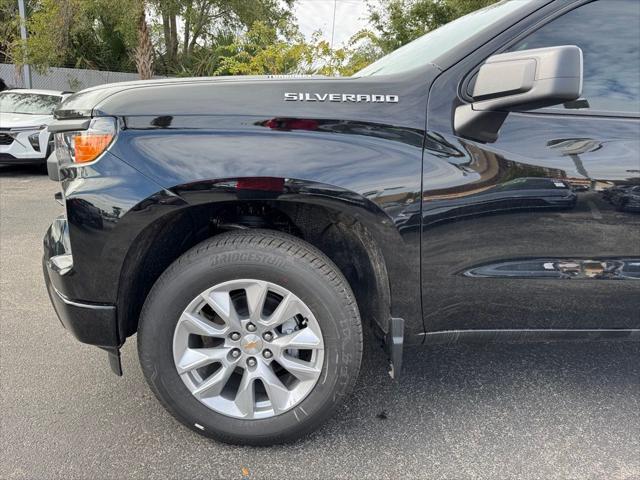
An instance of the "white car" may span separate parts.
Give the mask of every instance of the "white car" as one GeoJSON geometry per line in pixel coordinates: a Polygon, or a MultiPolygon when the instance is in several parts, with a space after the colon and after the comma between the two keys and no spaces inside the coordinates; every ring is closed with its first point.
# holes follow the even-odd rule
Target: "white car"
{"type": "Polygon", "coordinates": [[[0,164],[44,164],[53,147],[52,142],[53,138],[48,131],[47,126],[53,119],[53,112],[57,107],[71,92],[48,90],[12,89],[0,92],[0,164]]]}

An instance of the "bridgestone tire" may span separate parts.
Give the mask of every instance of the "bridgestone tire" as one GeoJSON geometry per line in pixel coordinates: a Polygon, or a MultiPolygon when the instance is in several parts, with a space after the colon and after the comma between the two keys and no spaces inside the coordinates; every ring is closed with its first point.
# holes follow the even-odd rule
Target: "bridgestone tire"
{"type": "Polygon", "coordinates": [[[291,235],[267,230],[240,230],[219,235],[200,243],[177,259],[159,278],[146,299],[141,315],[138,332],[138,349],[141,365],[148,384],[163,406],[178,420],[198,433],[227,443],[253,445],[269,445],[292,441],[314,430],[326,420],[353,388],[359,372],[362,354],[362,327],[354,295],[344,276],[328,257],[311,245],[291,235]],[[280,285],[292,292],[309,307],[321,327],[324,346],[324,358],[320,377],[310,393],[293,409],[268,418],[246,420],[221,414],[201,403],[186,386],[178,374],[173,356],[172,343],[177,322],[186,306],[203,291],[222,282],[247,278],[261,280],[280,285]]]}

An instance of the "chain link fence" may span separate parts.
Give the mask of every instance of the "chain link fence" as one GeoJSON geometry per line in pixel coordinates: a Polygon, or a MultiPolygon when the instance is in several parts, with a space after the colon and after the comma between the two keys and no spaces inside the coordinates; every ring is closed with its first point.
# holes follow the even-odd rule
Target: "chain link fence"
{"type": "MultiPolygon", "coordinates": [[[[78,91],[93,86],[109,83],[128,81],[140,79],[137,73],[131,73],[68,68],[52,67],[42,74],[37,72],[32,69],[32,88],[37,89],[46,89],[68,91],[78,91]]],[[[0,76],[9,87],[18,88],[24,88],[25,84],[21,74],[21,70],[12,64],[4,64],[0,63],[0,76]]]]}

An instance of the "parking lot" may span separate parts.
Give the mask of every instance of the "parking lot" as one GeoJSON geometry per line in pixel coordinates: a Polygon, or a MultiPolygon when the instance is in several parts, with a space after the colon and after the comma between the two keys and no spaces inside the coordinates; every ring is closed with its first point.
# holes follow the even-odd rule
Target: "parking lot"
{"type": "Polygon", "coordinates": [[[148,389],[137,362],[135,339],[130,339],[123,348],[124,378],[112,375],[103,351],[79,344],[61,327],[48,300],[41,275],[41,238],[50,221],[62,210],[52,197],[58,186],[36,169],[0,167],[0,381],[2,396],[0,478],[263,478],[267,479],[310,478],[487,478],[640,479],[640,343],[497,345],[463,344],[406,351],[403,377],[396,384],[387,376],[385,364],[376,347],[368,350],[355,393],[319,431],[295,444],[266,448],[233,447],[209,441],[184,428],[165,412],[148,389]]]}

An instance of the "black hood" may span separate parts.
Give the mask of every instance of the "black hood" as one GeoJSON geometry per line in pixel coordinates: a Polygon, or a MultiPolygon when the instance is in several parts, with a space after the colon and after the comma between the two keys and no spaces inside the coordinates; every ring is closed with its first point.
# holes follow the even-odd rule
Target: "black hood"
{"type": "Polygon", "coordinates": [[[440,71],[435,67],[414,72],[409,79],[407,75],[359,77],[287,76],[247,76],[170,79],[116,83],[86,89],[68,98],[55,113],[58,119],[92,116],[116,116],[121,117],[203,115],[279,116],[310,116],[316,118],[342,118],[370,120],[379,115],[392,115],[398,119],[400,124],[415,126],[416,114],[410,107],[416,105],[416,96],[424,96],[425,88],[440,71]]]}

